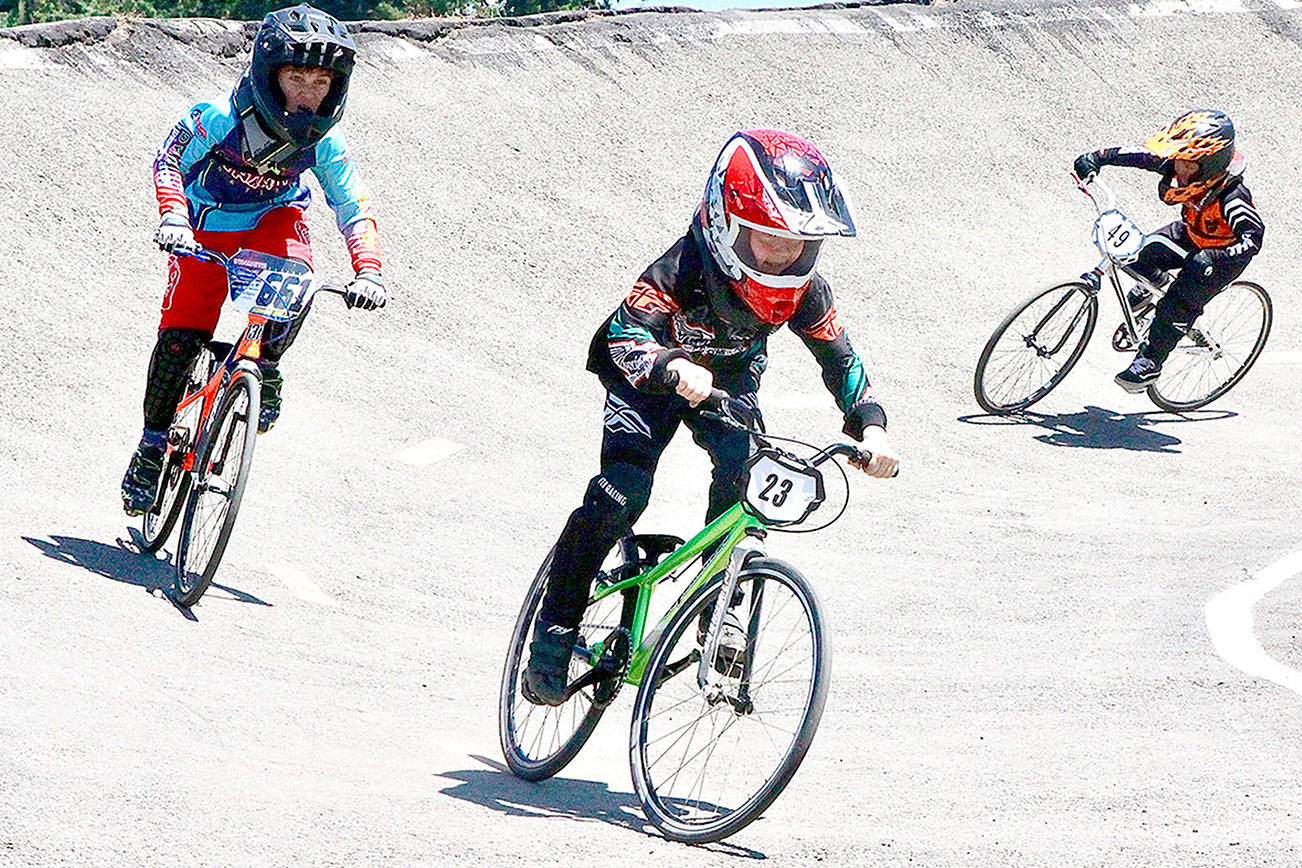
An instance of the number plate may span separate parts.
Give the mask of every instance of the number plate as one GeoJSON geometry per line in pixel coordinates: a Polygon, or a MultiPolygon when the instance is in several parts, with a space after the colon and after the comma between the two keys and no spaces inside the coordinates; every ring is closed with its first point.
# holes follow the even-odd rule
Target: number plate
{"type": "Polygon", "coordinates": [[[313,272],[300,261],[287,259],[256,251],[240,250],[230,260],[227,268],[230,299],[235,306],[244,312],[278,322],[287,322],[296,319],[312,295],[313,272]]]}
{"type": "Polygon", "coordinates": [[[1130,263],[1137,256],[1145,241],[1145,235],[1135,223],[1119,211],[1112,209],[1101,214],[1095,222],[1095,243],[1103,254],[1120,263],[1130,263]]]}
{"type": "Polygon", "coordinates": [[[817,471],[783,459],[780,455],[762,450],[749,461],[749,477],[745,500],[748,510],[771,523],[786,524],[799,522],[820,505],[824,497],[821,476],[817,471]]]}

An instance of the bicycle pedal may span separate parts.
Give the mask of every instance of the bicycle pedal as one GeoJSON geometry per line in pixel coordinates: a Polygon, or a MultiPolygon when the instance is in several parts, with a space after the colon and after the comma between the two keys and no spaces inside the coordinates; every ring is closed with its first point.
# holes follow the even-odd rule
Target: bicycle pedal
{"type": "Polygon", "coordinates": [[[1113,349],[1119,352],[1133,352],[1137,346],[1131,340],[1125,324],[1118,326],[1112,337],[1112,345],[1113,349]]]}

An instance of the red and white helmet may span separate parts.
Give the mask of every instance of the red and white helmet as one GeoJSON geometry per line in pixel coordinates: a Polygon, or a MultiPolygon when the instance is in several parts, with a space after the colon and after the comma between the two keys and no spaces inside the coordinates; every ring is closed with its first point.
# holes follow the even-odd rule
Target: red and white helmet
{"type": "Polygon", "coordinates": [[[856,230],[848,203],[835,181],[827,161],[813,144],[794,135],[774,130],[748,130],[735,133],[723,147],[707,183],[700,216],[705,242],[716,264],[730,278],[737,293],[757,316],[769,324],[781,324],[793,315],[810,283],[824,236],[855,236],[856,230]],[[780,273],[766,273],[756,261],[749,241],[752,230],[805,241],[799,258],[780,273]]]}

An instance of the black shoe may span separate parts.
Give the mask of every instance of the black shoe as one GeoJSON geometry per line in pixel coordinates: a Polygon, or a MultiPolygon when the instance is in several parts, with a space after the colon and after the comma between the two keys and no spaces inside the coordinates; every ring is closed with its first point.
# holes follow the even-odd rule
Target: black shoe
{"type": "Polygon", "coordinates": [[[1132,313],[1138,313],[1144,310],[1149,305],[1153,291],[1149,287],[1142,285],[1137,285],[1127,292],[1127,302],[1132,313]]]}
{"type": "Polygon", "coordinates": [[[122,483],[122,494],[124,510],[128,516],[140,516],[153,505],[159,478],[162,470],[162,461],[166,448],[142,440],[132,457],[122,483]]]}
{"type": "Polygon", "coordinates": [[[1117,375],[1113,380],[1129,393],[1137,393],[1143,391],[1159,379],[1161,372],[1161,366],[1142,355],[1137,355],[1128,368],[1117,375]]]}
{"type": "MultiPolygon", "coordinates": [[[[724,614],[718,645],[712,667],[718,672],[729,677],[738,677],[741,673],[746,644],[746,631],[734,608],[730,607],[724,614]]],[[[698,619],[697,642],[704,648],[715,606],[713,601],[702,610],[698,619]]],[[[734,596],[734,607],[740,602],[740,593],[734,596]]]]}
{"type": "Polygon", "coordinates": [[[538,704],[557,706],[564,704],[567,699],[566,690],[568,685],[569,665],[578,636],[577,629],[551,624],[539,618],[536,622],[533,640],[530,645],[530,655],[523,681],[523,694],[528,701],[538,704]]]}
{"type": "Polygon", "coordinates": [[[263,368],[262,373],[261,395],[258,422],[258,433],[265,433],[273,427],[278,418],[281,407],[281,390],[283,383],[283,379],[277,368],[263,368]]]}

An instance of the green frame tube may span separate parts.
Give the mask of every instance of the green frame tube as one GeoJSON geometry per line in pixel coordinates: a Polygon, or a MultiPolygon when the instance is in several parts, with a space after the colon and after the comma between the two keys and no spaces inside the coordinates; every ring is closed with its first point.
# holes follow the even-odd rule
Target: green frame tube
{"type": "Polygon", "coordinates": [[[737,503],[655,566],[638,575],[602,588],[594,594],[591,603],[634,587],[638,590],[632,625],[628,625],[630,645],[634,648],[624,682],[635,685],[640,684],[647,662],[662,631],[684,602],[711,578],[727,567],[734,549],[750,529],[763,527],[763,523],[737,503]],[[644,632],[653,590],[655,586],[721,538],[723,542],[648,635],[644,632]]]}

